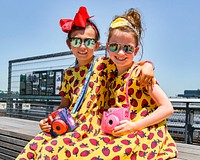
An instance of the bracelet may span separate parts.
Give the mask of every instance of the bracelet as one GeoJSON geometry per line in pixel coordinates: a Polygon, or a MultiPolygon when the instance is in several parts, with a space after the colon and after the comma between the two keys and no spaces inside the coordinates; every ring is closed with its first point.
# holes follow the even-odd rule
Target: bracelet
{"type": "Polygon", "coordinates": [[[150,60],[145,60],[144,63],[149,63],[153,66],[153,70],[155,70],[155,66],[154,66],[153,62],[149,61],[150,60]]]}

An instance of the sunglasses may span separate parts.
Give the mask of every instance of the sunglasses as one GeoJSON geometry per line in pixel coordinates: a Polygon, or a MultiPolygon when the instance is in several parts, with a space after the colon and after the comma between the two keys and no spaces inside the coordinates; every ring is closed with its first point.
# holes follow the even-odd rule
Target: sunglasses
{"type": "Polygon", "coordinates": [[[82,41],[84,41],[84,45],[88,48],[93,49],[95,46],[96,40],[91,38],[87,38],[83,40],[81,38],[73,37],[68,39],[70,40],[68,41],[70,41],[72,46],[75,47],[80,47],[82,45],[82,41]]]}
{"type": "Polygon", "coordinates": [[[118,52],[122,49],[120,48],[123,48],[123,51],[128,54],[133,54],[135,49],[136,48],[132,45],[125,45],[121,46],[123,45],[116,43],[112,43],[108,45],[109,50],[112,52],[118,52]]]}

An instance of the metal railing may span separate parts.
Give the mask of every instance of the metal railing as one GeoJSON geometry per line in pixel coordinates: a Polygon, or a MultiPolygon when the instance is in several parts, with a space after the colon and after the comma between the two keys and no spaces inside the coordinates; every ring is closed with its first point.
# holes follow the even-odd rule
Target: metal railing
{"type": "Polygon", "coordinates": [[[45,118],[59,106],[61,100],[59,96],[53,96],[55,97],[49,96],[18,96],[20,97],[10,99],[10,97],[8,101],[7,100],[6,116],[11,117],[19,118],[23,119],[27,119],[36,121],[40,121],[40,120],[45,118]]]}
{"type": "Polygon", "coordinates": [[[169,131],[171,132],[172,136],[178,140],[179,140],[183,139],[185,143],[190,144],[191,144],[194,142],[200,143],[200,99],[188,99],[172,98],[174,99],[170,99],[174,107],[175,112],[174,113],[171,117],[168,118],[168,123],[169,131]]]}

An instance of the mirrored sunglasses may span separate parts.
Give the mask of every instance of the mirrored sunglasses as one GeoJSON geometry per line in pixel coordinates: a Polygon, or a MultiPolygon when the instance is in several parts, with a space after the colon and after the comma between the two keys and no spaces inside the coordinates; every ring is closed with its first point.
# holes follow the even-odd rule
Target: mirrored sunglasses
{"type": "Polygon", "coordinates": [[[121,46],[123,45],[116,43],[112,43],[108,45],[109,50],[112,52],[118,52],[122,49],[120,48],[123,48],[123,51],[128,54],[133,54],[135,49],[136,48],[132,45],[125,45],[121,46]]]}
{"type": "Polygon", "coordinates": [[[81,38],[73,37],[68,39],[70,40],[68,41],[70,41],[72,46],[75,47],[80,47],[82,43],[82,41],[84,41],[84,45],[89,48],[93,49],[95,46],[96,40],[91,38],[87,38],[83,40],[81,38]]]}

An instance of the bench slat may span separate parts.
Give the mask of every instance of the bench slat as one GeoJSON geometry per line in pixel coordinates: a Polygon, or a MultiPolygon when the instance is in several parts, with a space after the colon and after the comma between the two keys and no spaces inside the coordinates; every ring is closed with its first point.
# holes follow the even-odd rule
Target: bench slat
{"type": "Polygon", "coordinates": [[[20,119],[16,118],[4,117],[0,117],[0,160],[15,160],[15,159],[19,154],[24,147],[30,140],[34,138],[34,136],[38,134],[40,132],[39,123],[39,122],[28,120],[20,119]]]}
{"type": "Polygon", "coordinates": [[[0,129],[0,134],[3,135],[11,137],[18,138],[20,139],[29,141],[30,139],[31,137],[31,139],[35,137],[33,136],[21,133],[11,131],[4,129],[0,129]]]}
{"type": "Polygon", "coordinates": [[[19,152],[13,151],[9,149],[7,149],[3,147],[0,146],[1,154],[9,155],[10,156],[14,158],[18,156],[19,152]]]}
{"type": "MultiPolygon", "coordinates": [[[[23,148],[22,146],[19,146],[8,143],[4,142],[1,142],[0,145],[0,147],[4,147],[4,148],[15,151],[19,153],[23,148]]],[[[1,152],[1,151],[0,150],[0,152],[1,152]]]]}
{"type": "Polygon", "coordinates": [[[15,158],[6,154],[2,153],[0,153],[0,160],[15,160],[15,158]]]}
{"type": "Polygon", "coordinates": [[[28,141],[23,140],[11,137],[10,137],[3,135],[0,134],[0,140],[1,142],[5,142],[15,145],[22,146],[22,147],[26,145],[28,142],[28,141]]]}

